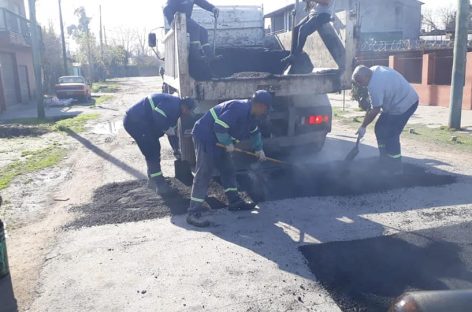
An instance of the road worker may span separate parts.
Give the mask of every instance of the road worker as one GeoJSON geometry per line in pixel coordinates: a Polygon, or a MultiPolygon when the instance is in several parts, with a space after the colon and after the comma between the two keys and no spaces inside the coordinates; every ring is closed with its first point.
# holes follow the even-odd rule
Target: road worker
{"type": "Polygon", "coordinates": [[[217,19],[219,14],[219,9],[205,0],[168,0],[164,10],[164,14],[169,24],[173,22],[175,14],[178,12],[185,13],[187,18],[187,31],[190,36],[191,47],[196,44],[201,45],[204,55],[209,58],[214,58],[214,52],[209,43],[208,36],[208,31],[191,18],[193,7],[195,4],[207,11],[212,12],[217,19]]]}
{"type": "Polygon", "coordinates": [[[261,90],[256,92],[251,100],[233,100],[219,104],[206,113],[194,126],[193,133],[196,155],[196,174],[193,183],[190,206],[188,212],[187,223],[199,227],[206,227],[211,224],[203,215],[205,210],[203,205],[207,196],[208,187],[212,177],[214,168],[218,169],[229,204],[229,210],[234,211],[253,210],[256,204],[243,201],[238,192],[235,170],[231,155],[235,149],[234,145],[237,141],[250,138],[252,146],[260,161],[265,161],[266,157],[263,148],[262,135],[258,126],[260,121],[266,117],[272,104],[272,95],[266,91],[261,90]]]}
{"type": "Polygon", "coordinates": [[[363,122],[357,133],[361,138],[365,136],[367,130],[367,126],[372,123],[379,114],[381,114],[375,126],[375,132],[379,148],[381,165],[390,173],[395,174],[402,174],[403,172],[400,136],[408,121],[418,108],[419,97],[414,89],[402,75],[393,69],[382,66],[374,66],[370,68],[363,66],[358,66],[353,73],[353,82],[360,87],[367,88],[370,98],[370,106],[365,108],[367,112],[363,122]]]}
{"type": "Polygon", "coordinates": [[[306,2],[306,6],[305,10],[308,12],[308,16],[301,20],[298,25],[295,26],[293,30],[292,39],[291,51],[290,55],[283,59],[282,62],[292,64],[299,55],[302,54],[307,38],[312,34],[318,30],[325,24],[330,22],[334,12],[335,0],[303,0],[306,2]]]}
{"type": "Polygon", "coordinates": [[[163,176],[160,163],[161,158],[160,153],[161,148],[159,140],[165,134],[167,134],[176,158],[180,159],[179,142],[175,132],[175,128],[178,120],[181,116],[185,116],[192,113],[196,105],[195,101],[190,98],[181,99],[177,97],[166,94],[153,94],[143,99],[128,110],[124,119],[124,126],[126,130],[136,142],[147,163],[147,171],[149,179],[149,186],[161,195],[165,195],[170,192],[170,188],[163,176]]]}

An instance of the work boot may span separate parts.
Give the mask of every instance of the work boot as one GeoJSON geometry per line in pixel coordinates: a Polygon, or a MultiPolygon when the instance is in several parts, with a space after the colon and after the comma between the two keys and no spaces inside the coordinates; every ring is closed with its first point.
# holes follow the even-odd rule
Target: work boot
{"type": "Polygon", "coordinates": [[[150,178],[148,186],[153,190],[160,195],[164,196],[165,195],[169,195],[172,191],[172,190],[163,176],[159,176],[159,177],[150,178]]]}
{"type": "Polygon", "coordinates": [[[255,209],[256,205],[256,204],[251,202],[247,202],[244,200],[240,198],[238,200],[231,202],[230,203],[228,207],[229,210],[232,211],[250,211],[255,209]]]}
{"type": "Polygon", "coordinates": [[[202,48],[204,55],[207,59],[209,61],[215,61],[222,60],[222,55],[215,55],[213,48],[209,45],[211,44],[206,44],[202,46],[202,48]]]}
{"type": "Polygon", "coordinates": [[[192,225],[196,227],[203,228],[208,227],[210,226],[210,222],[208,219],[203,216],[202,212],[189,212],[189,213],[186,220],[188,224],[192,225]]]}

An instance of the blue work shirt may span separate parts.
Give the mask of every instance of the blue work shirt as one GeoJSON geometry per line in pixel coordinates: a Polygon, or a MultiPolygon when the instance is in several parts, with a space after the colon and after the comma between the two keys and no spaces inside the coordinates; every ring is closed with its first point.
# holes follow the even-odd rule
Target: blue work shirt
{"type": "Polygon", "coordinates": [[[227,133],[234,140],[240,141],[252,137],[260,136],[259,121],[251,115],[252,103],[250,100],[232,100],[220,104],[214,107],[196,122],[192,132],[193,136],[207,147],[209,152],[215,149],[218,142],[216,133],[227,133]],[[215,118],[213,114],[217,115],[215,120],[215,118]]]}
{"type": "Polygon", "coordinates": [[[128,118],[133,122],[143,124],[151,129],[160,137],[170,128],[176,126],[177,122],[181,115],[180,98],[166,94],[154,94],[145,98],[130,108],[127,112],[128,118]]]}
{"type": "Polygon", "coordinates": [[[206,0],[168,0],[166,5],[164,9],[164,14],[168,20],[169,24],[173,21],[175,13],[177,12],[181,12],[186,14],[187,18],[190,18],[192,14],[194,4],[195,4],[208,11],[212,11],[215,7],[206,0]]]}

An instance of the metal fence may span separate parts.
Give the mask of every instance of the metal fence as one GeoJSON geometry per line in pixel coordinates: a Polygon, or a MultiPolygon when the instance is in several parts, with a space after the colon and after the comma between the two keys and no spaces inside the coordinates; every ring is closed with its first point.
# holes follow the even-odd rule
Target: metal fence
{"type": "MultiPolygon", "coordinates": [[[[454,41],[450,40],[408,40],[386,41],[381,41],[367,40],[361,43],[361,51],[366,52],[383,52],[406,51],[436,50],[447,49],[451,49],[454,45],[454,41]]],[[[472,40],[468,40],[468,47],[472,49],[472,40]]]]}
{"type": "Polygon", "coordinates": [[[31,44],[31,22],[24,17],[14,13],[13,12],[3,8],[0,8],[0,31],[4,31],[8,32],[13,35],[19,39],[23,39],[27,44],[31,44]]]}

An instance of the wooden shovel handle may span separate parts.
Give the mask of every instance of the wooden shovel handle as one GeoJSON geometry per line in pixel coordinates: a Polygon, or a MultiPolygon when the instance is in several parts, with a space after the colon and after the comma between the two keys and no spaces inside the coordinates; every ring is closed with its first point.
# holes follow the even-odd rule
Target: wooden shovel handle
{"type": "MultiPolygon", "coordinates": [[[[235,148],[235,150],[236,152],[244,154],[255,157],[257,158],[258,156],[257,154],[247,151],[239,149],[240,148],[235,148]]],[[[269,161],[278,164],[284,165],[288,165],[288,163],[272,158],[268,157],[266,157],[267,161],[269,161]]],[[[226,149],[226,146],[222,144],[218,143],[217,142],[217,146],[221,148],[226,149]]]]}

